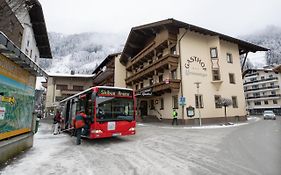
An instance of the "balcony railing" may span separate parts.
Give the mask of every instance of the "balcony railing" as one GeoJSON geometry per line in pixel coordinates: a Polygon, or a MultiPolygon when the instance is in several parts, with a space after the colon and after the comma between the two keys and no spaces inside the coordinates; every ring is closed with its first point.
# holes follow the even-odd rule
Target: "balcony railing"
{"type": "Polygon", "coordinates": [[[93,83],[97,85],[103,81],[107,79],[112,79],[114,74],[114,68],[109,68],[111,67],[107,68],[106,69],[106,70],[100,72],[94,77],[93,78],[93,83]]]}
{"type": "Polygon", "coordinates": [[[268,89],[273,89],[281,87],[278,85],[274,85],[276,86],[272,86],[257,88],[255,88],[244,90],[244,92],[253,91],[261,90],[268,89]]]}
{"type": "Polygon", "coordinates": [[[254,83],[267,81],[274,80],[278,80],[278,77],[273,77],[265,79],[264,79],[252,81],[242,83],[245,85],[254,83]]]}
{"type": "Polygon", "coordinates": [[[272,98],[281,97],[281,94],[275,94],[273,95],[269,95],[261,96],[247,97],[245,98],[248,99],[254,99],[267,98],[272,98]]]}
{"type": "Polygon", "coordinates": [[[142,95],[145,96],[144,93],[146,94],[153,95],[158,94],[162,94],[166,92],[170,92],[176,90],[176,91],[180,89],[180,86],[181,80],[177,79],[173,79],[169,80],[166,80],[162,82],[156,83],[150,86],[142,88],[136,91],[137,96],[138,95],[142,95]]]}
{"type": "Polygon", "coordinates": [[[177,68],[178,64],[178,55],[168,54],[166,55],[147,66],[142,69],[139,71],[131,75],[130,77],[126,78],[126,83],[128,84],[132,82],[132,81],[136,81],[141,79],[145,79],[147,78],[146,76],[154,73],[155,69],[156,70],[168,68],[168,65],[170,65],[175,68],[177,68]]]}
{"type": "Polygon", "coordinates": [[[133,65],[137,65],[144,62],[148,60],[147,55],[150,55],[151,59],[154,54],[154,50],[166,48],[168,48],[169,42],[169,41],[172,43],[176,43],[177,39],[176,35],[170,34],[169,34],[165,36],[160,38],[158,41],[154,41],[152,42],[135,56],[129,61],[127,66],[127,70],[131,70],[131,69],[133,65]]]}
{"type": "Polygon", "coordinates": [[[260,74],[258,73],[251,73],[253,74],[249,74],[244,77],[257,76],[260,74]]]}

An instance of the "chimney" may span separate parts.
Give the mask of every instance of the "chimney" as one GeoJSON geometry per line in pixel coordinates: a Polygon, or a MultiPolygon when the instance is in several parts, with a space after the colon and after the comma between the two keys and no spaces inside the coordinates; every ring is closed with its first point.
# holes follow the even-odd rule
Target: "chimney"
{"type": "Polygon", "coordinates": [[[71,70],[71,75],[74,75],[75,73],[75,71],[73,70],[71,70]]]}

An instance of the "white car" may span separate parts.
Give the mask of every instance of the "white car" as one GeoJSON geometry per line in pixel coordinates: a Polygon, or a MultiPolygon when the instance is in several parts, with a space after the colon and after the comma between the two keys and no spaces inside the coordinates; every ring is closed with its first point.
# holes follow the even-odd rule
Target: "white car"
{"type": "Polygon", "coordinates": [[[265,120],[269,119],[276,120],[276,117],[273,111],[269,110],[265,110],[267,111],[264,111],[263,115],[264,119],[265,120]]]}

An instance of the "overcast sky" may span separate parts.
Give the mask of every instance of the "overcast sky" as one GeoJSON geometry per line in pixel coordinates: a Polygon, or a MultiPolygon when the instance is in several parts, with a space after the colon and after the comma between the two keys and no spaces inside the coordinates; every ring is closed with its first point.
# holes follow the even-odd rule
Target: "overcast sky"
{"type": "Polygon", "coordinates": [[[132,27],[169,18],[173,18],[181,21],[233,36],[248,34],[262,29],[269,25],[281,26],[281,9],[281,0],[193,0],[118,0],[39,0],[42,5],[48,31],[57,32],[68,34],[88,32],[123,33],[127,35],[132,27]]]}

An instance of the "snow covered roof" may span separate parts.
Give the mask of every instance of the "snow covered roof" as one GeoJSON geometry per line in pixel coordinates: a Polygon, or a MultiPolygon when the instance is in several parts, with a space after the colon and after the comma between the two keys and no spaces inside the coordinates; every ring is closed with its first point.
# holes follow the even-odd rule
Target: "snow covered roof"
{"type": "Polygon", "coordinates": [[[91,78],[95,76],[96,75],[90,74],[91,75],[87,74],[75,74],[71,75],[73,74],[58,73],[47,73],[49,77],[66,77],[81,78],[91,78]]]}
{"type": "Polygon", "coordinates": [[[52,58],[52,55],[46,27],[44,17],[43,11],[41,5],[38,0],[31,0],[26,2],[31,8],[29,11],[29,13],[31,21],[34,34],[37,46],[39,50],[40,56],[42,58],[52,58]]]}

